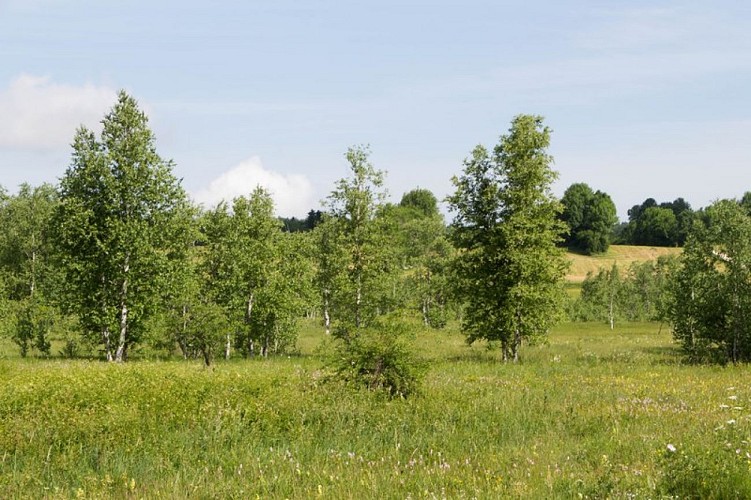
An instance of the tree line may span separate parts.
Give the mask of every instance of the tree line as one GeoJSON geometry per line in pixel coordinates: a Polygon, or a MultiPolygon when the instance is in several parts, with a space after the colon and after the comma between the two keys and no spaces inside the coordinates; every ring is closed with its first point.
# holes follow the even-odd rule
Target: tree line
{"type": "Polygon", "coordinates": [[[294,351],[299,318],[315,317],[330,339],[340,375],[399,395],[411,391],[412,367],[408,344],[411,317],[428,327],[441,328],[451,319],[460,321],[468,341],[496,342],[504,360],[518,360],[521,344],[542,340],[567,307],[563,281],[566,269],[565,246],[587,253],[604,252],[611,241],[626,237],[645,242],[664,236],[687,246],[681,263],[629,269],[627,282],[616,268],[587,278],[574,316],[584,320],[608,316],[612,325],[621,315],[670,320],[685,349],[730,349],[697,325],[711,319],[713,336],[722,325],[732,337],[732,360],[745,360],[751,350],[751,332],[745,331],[747,249],[720,245],[725,237],[745,228],[751,196],[735,203],[737,214],[713,206],[696,214],[684,200],[658,205],[650,199],[630,211],[628,225],[615,233],[615,207],[607,194],[580,183],[572,185],[559,202],[550,189],[557,176],[548,153],[550,131],[540,116],[518,115],[493,149],[478,145],[464,163],[462,173],[452,179],[455,190],[446,200],[454,220],[446,226],[433,193],[420,187],[406,193],[398,203],[388,202],[383,185],[385,173],[372,166],[368,147],[350,147],[345,154],[350,175],[336,182],[321,211],[311,210],[305,220],[276,218],[272,196],[262,187],[212,208],[195,207],[172,172],[174,164],[158,155],[147,117],[132,97],[121,91],[114,107],[104,118],[99,136],[82,126],[73,137],[71,161],[58,186],[22,186],[16,195],[0,195],[0,273],[2,328],[17,344],[21,353],[51,354],[51,338],[62,340],[62,353],[71,356],[88,352],[119,363],[140,351],[179,353],[186,358],[200,358],[209,366],[217,357],[260,356],[294,351]],[[698,316],[698,310],[724,297],[723,318],[698,316]],[[672,284],[674,300],[670,303],[654,290],[656,277],[672,284]],[[716,293],[715,279],[730,287],[725,295],[716,293]],[[713,265],[691,255],[709,251],[713,265]],[[718,221],[736,217],[724,227],[718,221]],[[691,289],[690,300],[679,294],[691,289]]]}

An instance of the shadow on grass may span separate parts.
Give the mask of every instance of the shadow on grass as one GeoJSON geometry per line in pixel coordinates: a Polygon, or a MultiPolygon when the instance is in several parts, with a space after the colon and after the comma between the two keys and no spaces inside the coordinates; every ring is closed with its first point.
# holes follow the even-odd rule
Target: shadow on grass
{"type": "Polygon", "coordinates": [[[649,356],[651,364],[666,365],[683,365],[688,364],[679,347],[675,346],[647,346],[634,349],[649,356]]]}

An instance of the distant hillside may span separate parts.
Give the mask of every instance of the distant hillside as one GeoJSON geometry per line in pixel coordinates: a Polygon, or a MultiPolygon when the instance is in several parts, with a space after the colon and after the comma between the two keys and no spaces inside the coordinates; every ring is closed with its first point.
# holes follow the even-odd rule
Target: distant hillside
{"type": "Polygon", "coordinates": [[[567,256],[572,263],[566,278],[570,282],[580,282],[584,280],[588,272],[596,272],[601,268],[610,268],[615,261],[622,270],[628,268],[632,262],[641,262],[651,260],[655,260],[659,257],[665,255],[675,255],[680,254],[682,248],[617,245],[612,245],[607,253],[594,256],[586,256],[569,252],[567,256]]]}

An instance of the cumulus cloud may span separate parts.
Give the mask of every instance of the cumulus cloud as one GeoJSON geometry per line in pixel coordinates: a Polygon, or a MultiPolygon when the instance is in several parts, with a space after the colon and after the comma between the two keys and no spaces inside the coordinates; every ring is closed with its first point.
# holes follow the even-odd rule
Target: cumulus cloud
{"type": "Polygon", "coordinates": [[[33,76],[24,74],[13,80],[7,88],[0,90],[0,147],[36,150],[51,150],[64,147],[71,143],[76,129],[81,123],[94,129],[116,99],[116,91],[107,87],[88,84],[76,86],[52,83],[49,78],[33,76]]]}
{"type": "Polygon", "coordinates": [[[304,175],[294,174],[284,175],[264,168],[259,157],[252,157],[227,171],[212,181],[207,188],[195,193],[194,197],[195,201],[206,206],[213,206],[223,200],[229,201],[236,197],[249,195],[258,185],[269,191],[275,203],[277,215],[302,217],[310,210],[314,202],[314,196],[312,184],[304,175]]]}

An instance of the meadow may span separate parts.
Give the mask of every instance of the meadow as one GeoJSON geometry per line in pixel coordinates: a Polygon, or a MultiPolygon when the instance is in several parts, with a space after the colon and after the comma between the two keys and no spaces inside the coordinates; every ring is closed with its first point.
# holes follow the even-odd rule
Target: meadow
{"type": "Polygon", "coordinates": [[[487,498],[510,497],[564,498],[641,497],[751,497],[751,377],[746,366],[694,366],[682,364],[666,329],[656,324],[626,324],[611,331],[601,324],[564,324],[553,331],[546,345],[525,347],[520,364],[501,364],[496,352],[479,345],[467,347],[455,325],[443,330],[418,332],[414,344],[428,365],[420,395],[397,400],[328,380],[321,359],[322,330],[311,322],[303,328],[298,356],[220,363],[209,371],[196,362],[137,360],[121,365],[82,360],[23,360],[8,353],[0,362],[0,497],[163,498],[487,498]]]}

